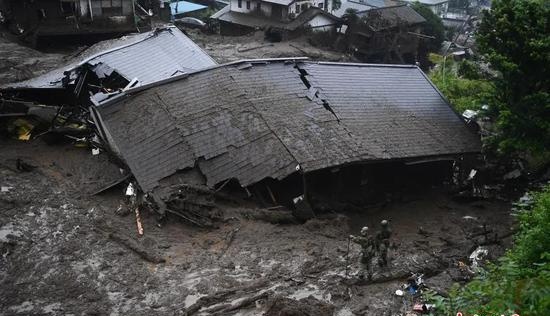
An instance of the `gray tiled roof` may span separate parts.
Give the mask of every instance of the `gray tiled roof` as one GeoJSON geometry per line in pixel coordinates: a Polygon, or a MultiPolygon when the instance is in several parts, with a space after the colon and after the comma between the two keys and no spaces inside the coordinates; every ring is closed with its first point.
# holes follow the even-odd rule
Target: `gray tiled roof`
{"type": "Polygon", "coordinates": [[[374,30],[379,30],[396,27],[402,24],[410,26],[426,22],[426,20],[418,13],[414,9],[407,5],[402,5],[398,6],[388,7],[374,9],[356,13],[360,16],[367,16],[367,25],[371,26],[374,30]]]}
{"type": "Polygon", "coordinates": [[[244,187],[268,177],[281,179],[296,171],[297,166],[306,172],[349,163],[448,155],[480,151],[479,139],[468,130],[462,120],[450,107],[418,67],[327,63],[266,61],[234,63],[195,73],[178,80],[141,91],[136,90],[117,103],[104,105],[98,108],[104,124],[143,190],[148,191],[157,186],[159,181],[179,170],[198,166],[211,186],[230,178],[236,178],[244,187]],[[306,72],[305,79],[311,87],[306,87],[301,70],[306,72]]]}
{"type": "Polygon", "coordinates": [[[77,60],[63,67],[29,80],[7,85],[1,88],[60,88],[64,71],[74,69],[86,63],[93,65],[102,63],[107,65],[129,80],[138,78],[142,85],[168,78],[176,74],[193,71],[213,66],[218,64],[197,45],[174,26],[160,28],[151,32],[127,36],[117,40],[108,41],[104,44],[100,43],[92,48],[93,52],[83,52],[90,57],[77,60]]]}

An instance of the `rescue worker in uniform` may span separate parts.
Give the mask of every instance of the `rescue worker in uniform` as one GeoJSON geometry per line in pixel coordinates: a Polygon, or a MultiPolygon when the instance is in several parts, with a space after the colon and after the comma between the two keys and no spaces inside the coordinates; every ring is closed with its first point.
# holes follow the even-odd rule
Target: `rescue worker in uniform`
{"type": "MultiPolygon", "coordinates": [[[[364,226],[360,232],[361,236],[350,235],[350,240],[355,243],[360,245],[362,250],[361,253],[361,257],[360,261],[364,267],[367,273],[368,279],[371,280],[372,276],[371,261],[375,254],[375,245],[374,241],[372,237],[368,236],[368,227],[364,226]]],[[[364,274],[360,276],[364,278],[364,274]]]]}
{"type": "Polygon", "coordinates": [[[389,222],[386,220],[381,220],[381,231],[377,233],[376,238],[376,249],[379,254],[379,259],[378,264],[381,266],[387,266],[388,262],[388,251],[390,244],[390,240],[392,232],[389,226],[389,222]]]}

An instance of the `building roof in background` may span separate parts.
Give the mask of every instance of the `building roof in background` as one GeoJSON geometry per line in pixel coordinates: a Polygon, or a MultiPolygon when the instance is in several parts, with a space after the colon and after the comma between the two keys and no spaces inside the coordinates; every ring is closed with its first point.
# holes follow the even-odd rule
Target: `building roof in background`
{"type": "Polygon", "coordinates": [[[393,159],[412,159],[421,157],[452,155],[480,151],[480,141],[465,125],[419,68],[412,66],[326,63],[286,60],[261,60],[237,62],[194,73],[161,85],[129,90],[117,100],[106,103],[96,109],[101,115],[103,128],[108,131],[114,143],[144,191],[149,191],[158,186],[159,181],[179,171],[197,166],[205,176],[209,187],[233,177],[245,186],[258,182],[265,178],[281,179],[299,170],[306,172],[353,163],[362,163],[393,159]]]}
{"type": "Polygon", "coordinates": [[[186,1],[176,1],[178,2],[174,2],[170,3],[171,13],[173,16],[177,15],[192,12],[208,8],[207,6],[186,1]]]}
{"type": "Polygon", "coordinates": [[[419,2],[426,5],[431,6],[446,3],[450,1],[448,0],[402,0],[400,1],[405,1],[411,3],[415,2],[419,2]]]}
{"type": "Polygon", "coordinates": [[[127,36],[118,39],[98,43],[79,55],[87,57],[75,57],[72,62],[61,68],[56,69],[41,76],[25,81],[10,84],[0,87],[4,89],[31,88],[61,88],[64,72],[74,70],[85,64],[94,65],[102,64],[114,70],[129,81],[137,77],[141,84],[146,84],[168,78],[176,74],[191,72],[216,65],[215,61],[195,43],[174,26],[166,26],[150,32],[127,36]]]}
{"type": "Polygon", "coordinates": [[[301,12],[296,18],[289,22],[286,28],[292,30],[296,29],[310,21],[317,16],[320,15],[324,16],[332,20],[334,25],[343,21],[339,18],[318,7],[312,6],[301,12]]]}
{"type": "Polygon", "coordinates": [[[228,5],[211,16],[211,18],[230,23],[247,26],[253,28],[261,28],[263,29],[271,27],[290,31],[294,31],[308,22],[318,15],[323,15],[333,20],[335,24],[339,22],[339,18],[317,7],[310,7],[297,16],[296,18],[288,22],[283,22],[251,14],[231,11],[228,5]]]}
{"type": "Polygon", "coordinates": [[[358,12],[358,16],[368,16],[369,18],[367,21],[368,25],[375,30],[379,30],[397,27],[402,24],[409,25],[409,26],[426,22],[426,20],[418,13],[413,9],[407,5],[401,5],[399,6],[387,7],[368,10],[369,11],[358,12]]]}
{"type": "Polygon", "coordinates": [[[364,1],[358,0],[344,0],[341,5],[339,9],[333,11],[332,14],[337,15],[335,16],[341,17],[345,14],[348,9],[352,9],[359,12],[369,10],[375,8],[380,8],[390,6],[394,6],[400,3],[395,0],[362,0],[364,1]]]}
{"type": "Polygon", "coordinates": [[[228,5],[218,11],[211,16],[212,19],[215,19],[229,23],[232,23],[254,28],[259,27],[259,28],[276,27],[283,28],[286,24],[286,23],[255,15],[232,11],[230,10],[230,6],[228,5]]]}
{"type": "Polygon", "coordinates": [[[261,0],[262,2],[266,2],[275,4],[287,6],[296,1],[297,0],[261,0]]]}

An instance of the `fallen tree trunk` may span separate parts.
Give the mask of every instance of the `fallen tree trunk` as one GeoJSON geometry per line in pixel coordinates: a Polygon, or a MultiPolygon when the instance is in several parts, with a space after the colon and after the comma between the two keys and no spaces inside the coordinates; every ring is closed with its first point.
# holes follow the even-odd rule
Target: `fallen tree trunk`
{"type": "Polygon", "coordinates": [[[163,263],[167,260],[157,254],[150,251],[146,249],[134,240],[125,236],[115,233],[108,233],[108,237],[113,240],[125,246],[137,254],[146,261],[157,264],[159,263],[163,263]]]}
{"type": "MultiPolygon", "coordinates": [[[[199,311],[203,307],[212,305],[217,304],[221,301],[225,300],[229,296],[241,293],[243,294],[257,291],[260,288],[264,287],[268,284],[268,280],[263,279],[248,285],[243,286],[225,290],[219,291],[213,294],[202,297],[196,302],[187,308],[183,310],[183,315],[188,316],[192,315],[199,311]]],[[[224,305],[223,308],[229,307],[224,305]]]]}
{"type": "Polygon", "coordinates": [[[229,312],[237,310],[245,307],[250,305],[254,303],[258,300],[263,299],[268,297],[273,293],[270,291],[266,291],[257,294],[250,297],[245,298],[234,304],[230,304],[226,306],[218,311],[213,312],[215,311],[205,310],[205,311],[212,315],[225,315],[229,312]]]}

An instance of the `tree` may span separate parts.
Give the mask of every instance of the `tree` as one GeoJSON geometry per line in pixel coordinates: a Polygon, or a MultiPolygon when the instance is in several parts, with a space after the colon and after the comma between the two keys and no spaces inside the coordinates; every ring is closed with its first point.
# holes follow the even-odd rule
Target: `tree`
{"type": "Polygon", "coordinates": [[[548,150],[550,146],[550,75],[549,71],[550,59],[550,3],[546,0],[493,0],[492,5],[492,10],[483,12],[482,20],[476,38],[480,52],[489,63],[492,69],[496,70],[499,74],[495,82],[498,96],[497,115],[497,123],[499,135],[496,139],[496,143],[503,152],[528,149],[537,152],[548,150]]]}
{"type": "MultiPolygon", "coordinates": [[[[481,110],[483,105],[492,103],[494,98],[494,86],[490,81],[485,79],[481,71],[476,67],[474,63],[467,61],[457,63],[448,58],[444,68],[441,63],[431,71],[429,75],[431,80],[446,97],[457,112],[461,113],[468,109],[471,110],[481,110]]],[[[432,57],[438,56],[442,58],[441,56],[432,54],[432,57]]]]}
{"type": "Polygon", "coordinates": [[[422,33],[429,36],[433,36],[435,38],[430,40],[427,46],[427,50],[430,52],[438,52],[445,37],[445,29],[443,24],[441,18],[436,15],[430,8],[425,5],[418,2],[414,2],[411,7],[418,13],[426,20],[422,28],[422,33]]]}

